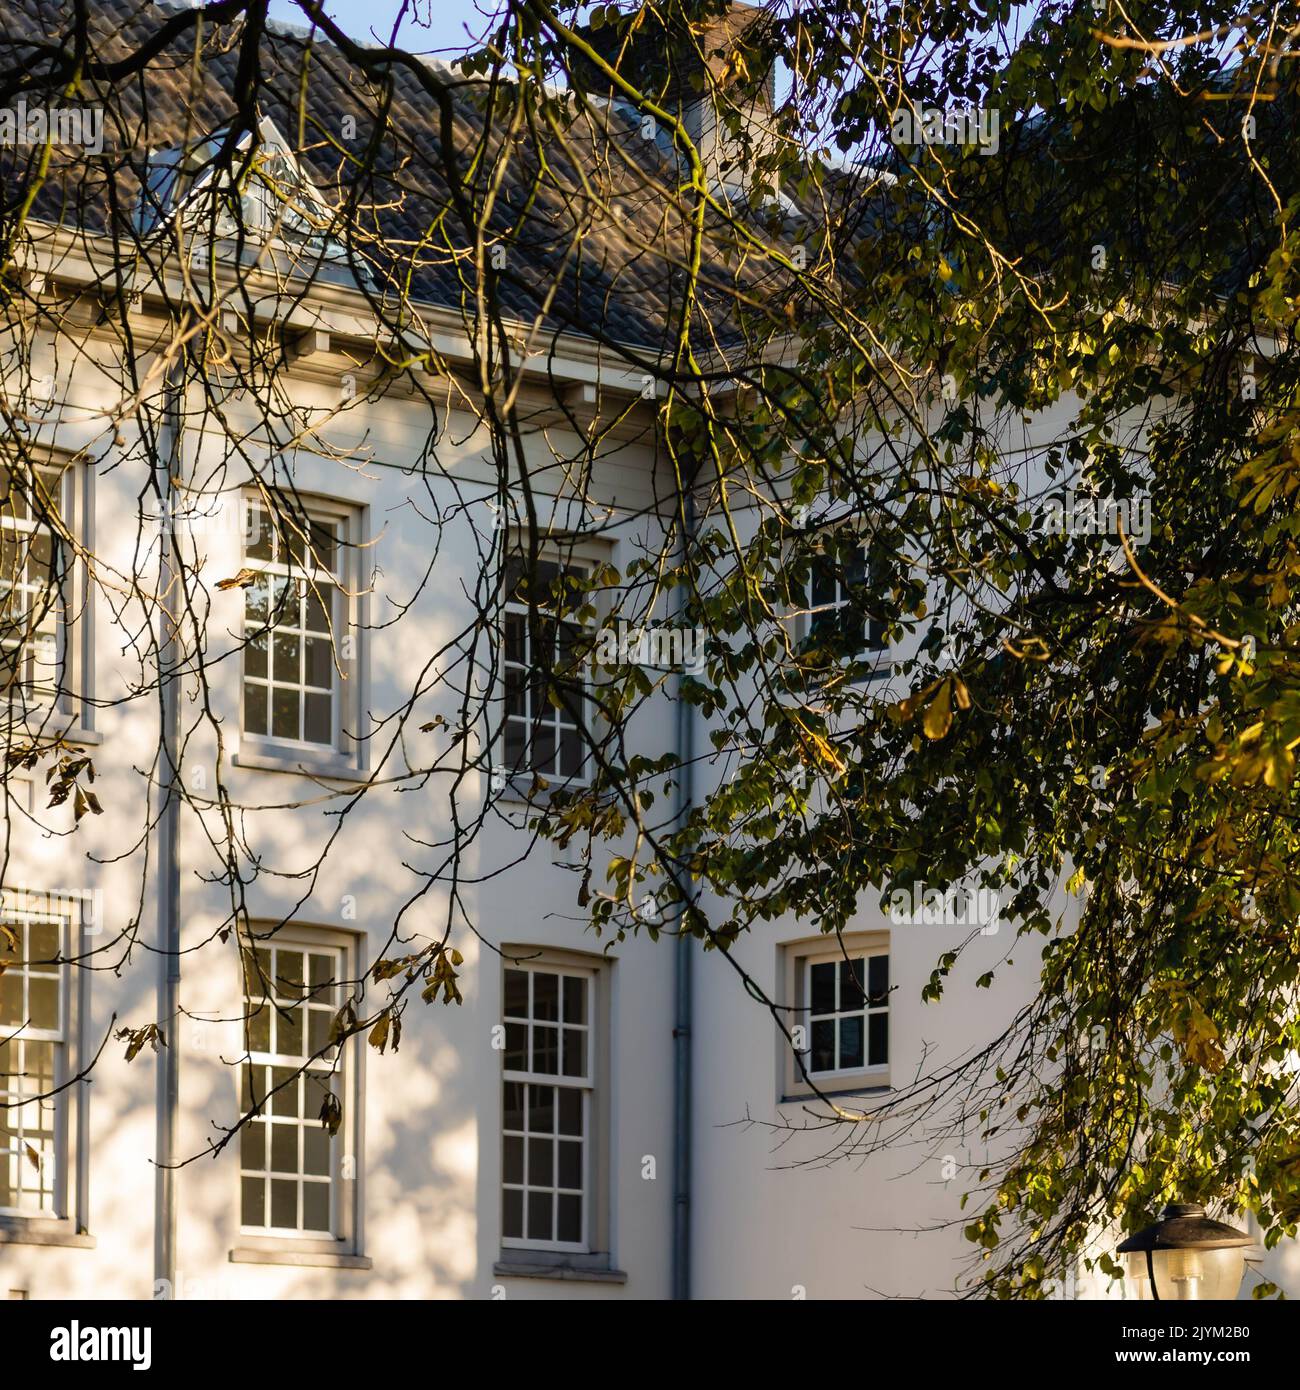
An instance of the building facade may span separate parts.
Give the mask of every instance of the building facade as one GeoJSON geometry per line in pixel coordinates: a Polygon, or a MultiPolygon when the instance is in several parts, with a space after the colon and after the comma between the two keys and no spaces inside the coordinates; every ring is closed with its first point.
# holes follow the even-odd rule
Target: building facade
{"type": "MultiPolygon", "coordinates": [[[[696,1298],[953,1297],[970,1270],[959,1198],[993,1156],[916,1132],[864,1162],[800,1080],[783,1033],[747,991],[737,966],[808,1022],[810,1067],[823,1087],[868,1116],[904,1081],[977,1048],[1032,994],[1037,964],[1028,951],[986,991],[973,980],[1009,953],[1011,927],[986,919],[941,1007],[919,1003],[936,956],[969,936],[973,920],[901,922],[870,903],[840,950],[801,921],[776,921],[723,955],[640,934],[597,940],[575,903],[582,860],[534,834],[520,772],[561,780],[579,771],[573,722],[531,691],[530,674],[556,648],[562,624],[519,595],[507,596],[496,661],[470,654],[484,558],[520,525],[473,380],[472,327],[452,305],[423,302],[419,332],[443,365],[389,372],[375,358],[377,318],[366,286],[339,273],[296,284],[260,266],[212,320],[234,355],[266,336],[285,348],[265,393],[170,374],[171,294],[163,272],[119,285],[108,239],[36,219],[23,269],[32,383],[49,408],[29,423],[4,510],[11,601],[33,620],[5,649],[23,699],[12,724],[41,754],[5,777],[4,922],[13,960],[1,978],[6,1132],[0,1151],[0,1289],[35,1298],[696,1298]],[[451,933],[461,1002],[411,1000],[397,1036],[327,1045],[349,981],[451,933]],[[502,763],[439,764],[469,688],[497,680],[502,763]],[[201,660],[155,682],[169,611],[203,633],[201,660]],[[168,767],[160,736],[173,698],[184,796],[168,843],[168,767]],[[44,773],[57,758],[92,759],[95,776],[52,807],[44,773]],[[270,521],[267,486],[293,493],[305,523],[297,540],[270,521]],[[57,495],[67,531],[43,535],[31,499],[57,495]],[[114,576],[156,576],[152,594],[114,589],[114,576]],[[164,539],[187,581],[167,590],[164,539]],[[231,844],[243,909],[231,931],[231,844]],[[168,1065],[175,1060],[178,1091],[169,1141],[168,1065]]],[[[516,410],[532,502],[556,567],[627,565],[655,549],[670,520],[671,468],[637,373],[570,328],[529,357],[516,410]],[[581,488],[556,460],[586,461],[581,488]]],[[[671,682],[637,715],[634,752],[654,759],[680,747],[682,720],[671,682]]],[[[1263,1275],[1300,1288],[1291,1251],[1270,1254],[1263,1275]]],[[[810,595],[810,611],[832,612],[843,598],[833,587],[810,595]]],[[[701,792],[726,769],[705,757],[697,770],[701,792]]],[[[268,116],[267,148],[297,153],[268,116]]],[[[372,1004],[403,974],[366,982],[372,1004]]],[[[694,714],[693,746],[707,749],[709,728],[694,714]]],[[[263,213],[263,246],[285,234],[263,213]]],[[[1081,1282],[1068,1296],[1117,1296],[1081,1282]]],[[[123,24],[146,22],[123,0],[123,24]]]]}

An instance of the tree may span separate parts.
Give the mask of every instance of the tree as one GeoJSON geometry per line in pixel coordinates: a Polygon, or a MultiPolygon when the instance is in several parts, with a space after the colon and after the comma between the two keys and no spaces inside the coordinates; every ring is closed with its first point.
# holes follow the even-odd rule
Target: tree
{"type": "MultiPolygon", "coordinates": [[[[448,780],[453,832],[418,875],[447,889],[445,931],[426,950],[403,952],[401,918],[369,977],[400,985],[383,1008],[346,999],[333,1032],[396,1045],[409,994],[456,999],[456,933],[475,927],[460,891],[463,856],[493,805],[461,789],[503,761],[501,721],[483,692],[501,672],[493,638],[508,598],[559,644],[543,698],[570,715],[594,774],[582,788],[536,778],[535,833],[581,853],[579,901],[599,934],[686,932],[723,953],[754,923],[792,914],[836,935],[862,907],[919,883],[992,889],[1044,964],[1038,998],[955,1073],[922,1075],[866,1117],[826,1102],[827,1130],[859,1154],[961,1095],[945,1122],[1009,1141],[1012,1159],[972,1184],[978,1293],[1038,1298],[1108,1225],[1131,1230],[1166,1198],[1222,1200],[1255,1211],[1273,1244],[1300,1220],[1300,1137],[1290,1061],[1298,1046],[1294,780],[1297,424],[1293,13],[1212,6],[830,4],[723,15],[716,2],[589,9],[504,0],[479,44],[444,68],[391,44],[364,47],[311,0],[299,0],[310,38],[268,29],[264,5],[226,0],[109,38],[90,12],[21,4],[23,47],[0,79],[6,96],[95,94],[122,154],[57,163],[47,141],[20,151],[5,214],[6,338],[16,365],[41,331],[72,339],[67,305],[50,311],[26,271],[37,228],[60,218],[114,267],[106,281],[128,379],[111,429],[140,418],[141,527],[167,491],[150,463],[166,430],[159,383],[178,372],[182,410],[225,432],[225,458],[198,490],[213,490],[248,467],[227,401],[243,393],[268,439],[327,447],[332,411],[305,413],[277,396],[284,335],[240,341],[270,278],[285,301],[336,273],[365,296],[377,330],[372,390],[409,378],[430,400],[429,477],[440,473],[436,379],[451,381],[487,430],[505,525],[491,531],[471,624],[425,663],[381,735],[392,752],[434,687],[464,692],[433,763],[395,773],[408,787],[448,780]],[[541,515],[522,431],[537,354],[578,331],[638,390],[593,424],[560,400],[582,443],[547,460],[579,498],[621,425],[648,401],[667,485],[634,565],[558,576],[540,567],[541,515]],[[630,753],[639,715],[667,687],[709,720],[712,744],[689,760],[630,753]],[[671,630],[704,644],[699,671],[648,673],[620,641],[672,602],[671,630]],[[460,313],[468,360],[448,363],[426,328],[429,299],[460,313]],[[137,343],[129,303],[144,282],[169,286],[153,337],[137,343]],[[1051,906],[1061,881],[1084,898],[1077,927],[1064,931],[1051,906]],[[833,621],[796,622],[819,585],[836,591],[833,621]],[[292,253],[284,267],[249,230],[259,218],[292,253]],[[161,97],[186,82],[186,130],[161,97]],[[140,167],[141,143],[173,152],[140,167]],[[263,122],[293,143],[286,163],[263,122]],[[322,115],[353,115],[350,137],[322,115]]],[[[131,700],[153,704],[175,676],[204,691],[208,582],[180,547],[178,602],[159,628],[152,562],[114,580],[140,631],[175,633],[145,643],[131,700]]],[[[258,874],[221,781],[201,797],[176,784],[160,737],[157,785],[206,825],[232,904],[222,931],[249,945],[245,890],[258,874]]],[[[4,406],[28,505],[55,536],[69,533],[24,441],[38,412],[29,377],[4,406]]],[[[58,758],[54,792],[93,812],[87,763],[45,739],[10,733],[9,765],[58,758]]],[[[289,479],[259,479],[270,528],[288,547],[316,544],[289,479]]],[[[200,694],[180,741],[221,732],[200,694]]],[[[926,998],[941,1006],[953,952],[937,961],[926,998]]],[[[386,755],[356,800],[384,786],[386,755]]],[[[788,1031],[789,1000],[762,1000],[788,1031]]],[[[444,527],[468,512],[437,504],[444,527]]]]}

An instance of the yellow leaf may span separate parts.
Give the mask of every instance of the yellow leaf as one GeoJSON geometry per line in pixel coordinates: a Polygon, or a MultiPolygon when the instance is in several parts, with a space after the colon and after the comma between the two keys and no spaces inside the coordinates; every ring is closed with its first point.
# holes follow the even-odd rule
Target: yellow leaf
{"type": "Polygon", "coordinates": [[[951,693],[951,682],[945,679],[940,685],[936,695],[927,707],[923,719],[923,730],[926,736],[933,740],[939,740],[946,736],[952,724],[951,693]]]}

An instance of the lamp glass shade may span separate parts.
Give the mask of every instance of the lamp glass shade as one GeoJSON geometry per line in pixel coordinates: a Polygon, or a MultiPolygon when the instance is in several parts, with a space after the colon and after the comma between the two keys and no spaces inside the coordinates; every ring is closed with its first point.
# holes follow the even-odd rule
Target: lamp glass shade
{"type": "MultiPolygon", "coordinates": [[[[1151,1252],[1151,1272],[1154,1276],[1156,1293],[1161,1301],[1222,1301],[1236,1299],[1244,1273],[1244,1250],[1240,1248],[1190,1248],[1156,1249],[1151,1252]]],[[[1132,1252],[1126,1258],[1126,1292],[1127,1297],[1143,1301],[1152,1300],[1146,1252],[1132,1252]]]]}

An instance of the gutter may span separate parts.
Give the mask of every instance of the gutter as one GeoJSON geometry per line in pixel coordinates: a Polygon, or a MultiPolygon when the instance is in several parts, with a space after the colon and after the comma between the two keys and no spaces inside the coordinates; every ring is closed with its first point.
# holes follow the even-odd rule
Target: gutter
{"type": "Polygon", "coordinates": [[[156,1085],[156,1156],[154,1262],[154,1297],[173,1299],[176,1287],[176,1163],[179,1104],[179,987],[181,975],[179,904],[179,748],[180,718],[175,636],[179,618],[181,565],[178,559],[173,511],[173,480],[180,472],[181,413],[186,359],[183,349],[166,371],[155,471],[164,513],[160,531],[159,589],[161,610],[158,652],[161,710],[160,764],[163,798],[157,828],[159,891],[157,910],[157,1021],[164,1034],[157,1056],[156,1085]]]}
{"type": "MultiPolygon", "coordinates": [[[[680,924],[695,895],[688,885],[688,897],[681,905],[677,918],[679,929],[675,942],[673,1053],[674,1057],[672,1299],[685,1302],[691,1299],[693,1104],[693,971],[694,943],[691,936],[680,931],[680,924]]],[[[694,798],[693,750],[694,738],[694,708],[680,697],[688,674],[683,670],[678,676],[678,696],[676,714],[676,750],[679,760],[675,814],[678,827],[684,826],[694,798]]],[[[686,562],[696,529],[693,490],[688,490],[684,500],[685,523],[682,539],[682,559],[686,562]]],[[[680,586],[677,613],[684,614],[687,604],[685,586],[680,586]]]]}

